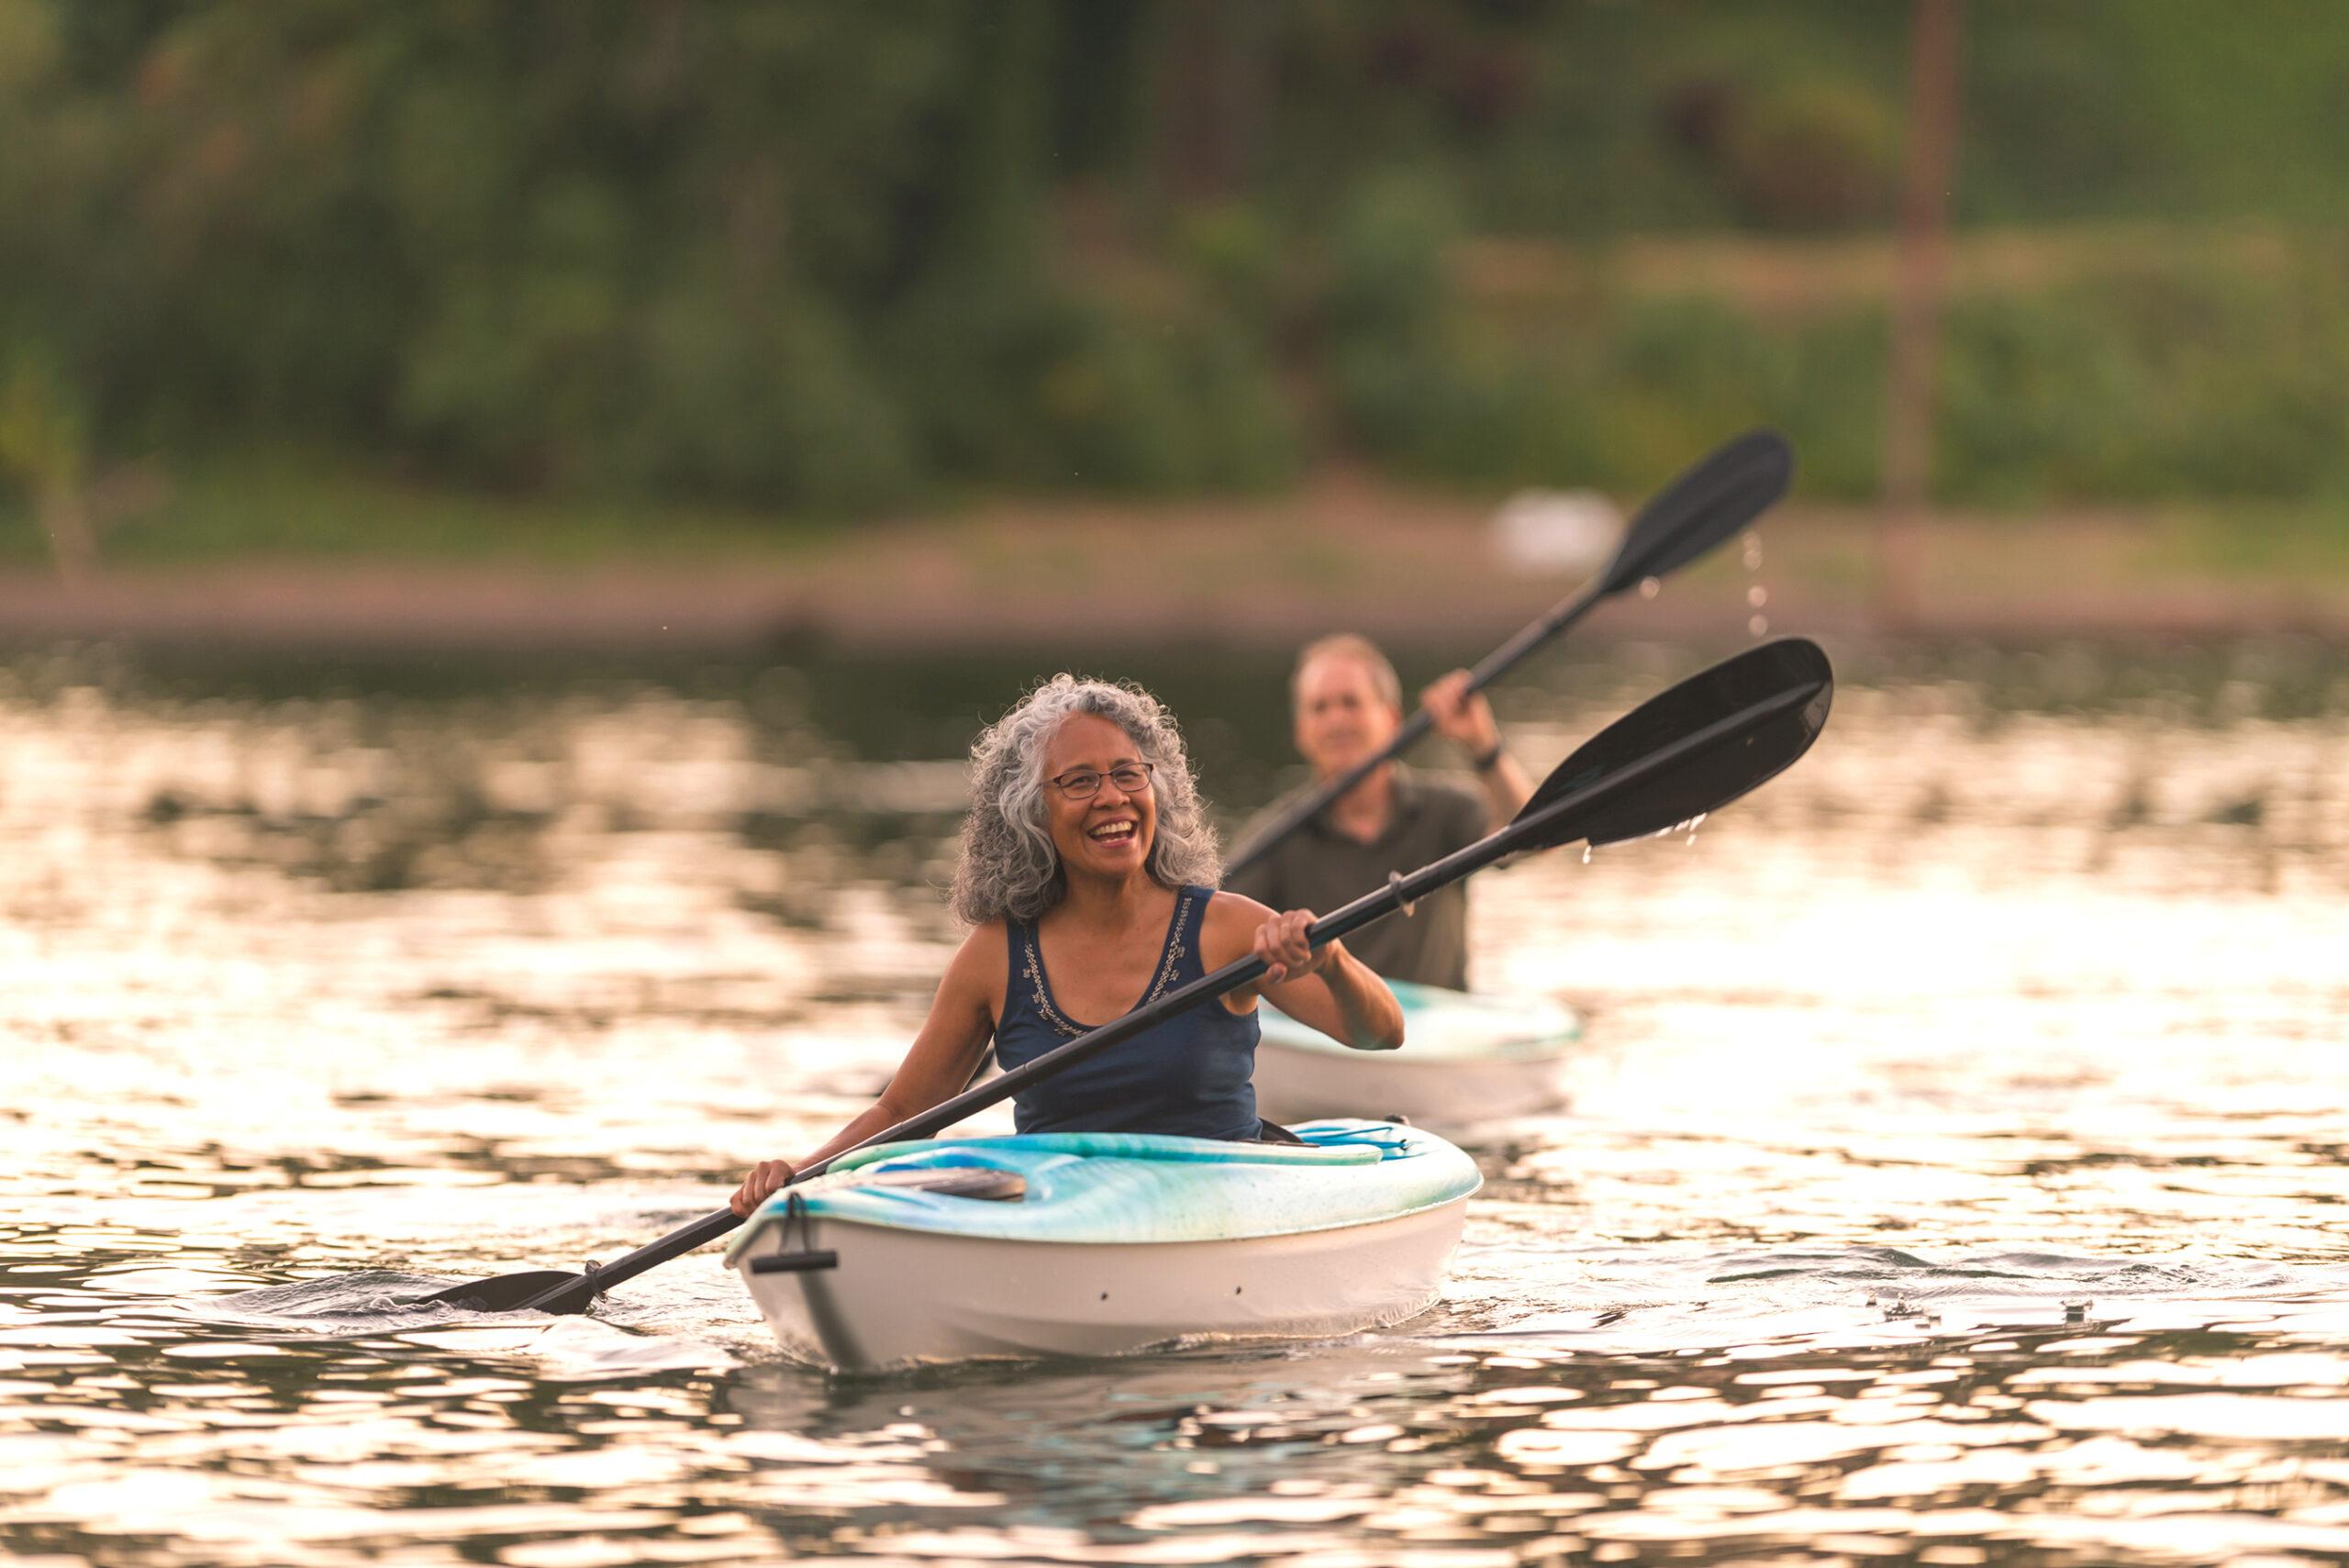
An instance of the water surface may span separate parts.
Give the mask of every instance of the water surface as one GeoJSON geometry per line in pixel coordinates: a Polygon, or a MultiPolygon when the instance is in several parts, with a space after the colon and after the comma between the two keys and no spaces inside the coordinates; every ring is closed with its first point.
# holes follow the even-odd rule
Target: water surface
{"type": "MultiPolygon", "coordinates": [[[[1443,1305],[1408,1326],[1330,1345],[1186,1348],[1145,1358],[832,1381],[780,1359],[713,1252],[650,1273],[584,1319],[300,1318],[374,1287],[609,1256],[713,1207],[748,1160],[807,1148],[880,1085],[958,935],[941,908],[966,738],[1049,659],[640,670],[190,666],[86,652],[17,658],[0,670],[0,1547],[34,1562],[505,1563],[534,1568],[842,1556],[900,1562],[1500,1565],[1548,1562],[2275,1562],[2349,1557],[2348,1192],[2349,686],[2323,650],[2285,647],[2146,657],[2076,649],[1837,654],[1845,677],[1827,737],[1803,764],[1683,839],[1553,856],[1480,878],[1473,931],[1478,984],[1563,995],[1589,1020],[1568,1113],[1466,1130],[1488,1178],[1443,1305]]],[[[1237,812],[1266,796],[1283,767],[1277,662],[1163,651],[1130,662],[1188,719],[1209,793],[1237,812]]],[[[1520,753],[1538,766],[1701,659],[1638,647],[1548,662],[1502,705],[1520,753]]]]}

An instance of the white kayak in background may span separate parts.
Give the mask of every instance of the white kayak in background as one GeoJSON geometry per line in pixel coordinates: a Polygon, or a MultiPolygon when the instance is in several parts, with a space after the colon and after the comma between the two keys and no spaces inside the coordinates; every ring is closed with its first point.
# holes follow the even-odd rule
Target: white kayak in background
{"type": "Polygon", "coordinates": [[[1421,1313],[1438,1297],[1480,1173],[1468,1155],[1425,1130],[1367,1121],[1330,1120],[1297,1127],[1301,1147],[1105,1132],[938,1140],[880,1146],[846,1156],[827,1174],[779,1193],[752,1216],[728,1254],[784,1348],[800,1358],[844,1371],[972,1358],[1118,1354],[1181,1339],[1328,1337],[1393,1323],[1421,1313]]]}
{"type": "Polygon", "coordinates": [[[1397,981],[1392,988],[1405,1013],[1405,1045],[1397,1051],[1357,1051],[1265,1005],[1260,1007],[1261,1038],[1253,1075],[1259,1115],[1279,1123],[1312,1117],[1401,1117],[1416,1124],[1457,1129],[1481,1121],[1553,1108],[1564,1101],[1563,1067],[1582,1029],[1573,1011],[1547,998],[1466,993],[1397,981]]]}

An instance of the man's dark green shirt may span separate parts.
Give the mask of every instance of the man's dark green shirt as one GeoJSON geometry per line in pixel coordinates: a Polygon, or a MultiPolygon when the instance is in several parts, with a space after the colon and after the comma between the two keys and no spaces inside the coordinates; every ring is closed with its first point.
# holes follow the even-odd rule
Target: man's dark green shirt
{"type": "MultiPolygon", "coordinates": [[[[1323,916],[1386,884],[1390,873],[1410,873],[1486,836],[1488,806],[1482,795],[1411,773],[1397,766],[1394,812],[1386,832],[1365,844],[1338,830],[1325,810],[1301,826],[1254,864],[1225,881],[1225,887],[1279,910],[1305,907],[1323,916]]],[[[1411,915],[1396,913],[1343,939],[1352,955],[1386,979],[1466,989],[1466,895],[1464,879],[1419,900],[1411,915]]],[[[1308,784],[1268,807],[1247,825],[1239,840],[1243,848],[1314,789],[1308,784]]]]}

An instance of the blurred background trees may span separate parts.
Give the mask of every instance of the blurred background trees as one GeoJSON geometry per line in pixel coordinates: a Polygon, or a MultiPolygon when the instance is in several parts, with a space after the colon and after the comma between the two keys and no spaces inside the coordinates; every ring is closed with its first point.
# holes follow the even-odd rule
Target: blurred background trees
{"type": "MultiPolygon", "coordinates": [[[[1892,239],[1908,110],[1908,7],[1692,0],[872,0],[851,6],[645,0],[0,0],[0,486],[48,506],[133,463],[175,471],[293,461],[409,481],[555,495],[643,494],[832,516],[996,488],[1177,491],[1271,488],[1331,459],[1477,490],[1537,481],[1640,490],[1742,423],[1776,422],[1796,439],[1813,498],[1866,500],[1879,491],[1892,239]]],[[[2349,496],[2349,12],[2290,0],[1978,0],[1967,8],[1951,266],[1936,374],[1935,498],[1993,506],[2176,497],[2349,496]]]]}

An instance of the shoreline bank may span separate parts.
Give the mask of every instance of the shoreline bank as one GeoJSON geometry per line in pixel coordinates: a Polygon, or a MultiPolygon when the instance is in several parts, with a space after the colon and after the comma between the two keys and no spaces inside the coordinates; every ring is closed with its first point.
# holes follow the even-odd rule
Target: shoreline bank
{"type": "MultiPolygon", "coordinates": [[[[1412,496],[1336,479],[1279,499],[1152,504],[1026,504],[868,525],[789,549],[559,564],[518,558],[454,562],[408,559],[254,560],[108,571],[72,585],[42,570],[0,571],[0,640],[19,646],[91,640],[261,649],[746,651],[785,643],[944,650],[1101,638],[1284,648],[1327,630],[1353,629],[1403,645],[1496,642],[1579,586],[1585,572],[1529,572],[1502,559],[1480,502],[1412,496]]],[[[1772,630],[1919,640],[2063,639],[2188,641],[2288,635],[2349,642],[2349,586],[2286,559],[2262,569],[2217,573],[2145,515],[2082,513],[2040,521],[1942,514],[1922,529],[1916,611],[1887,618],[1874,603],[1876,514],[1866,510],[1786,506],[1759,526],[1761,566],[1749,571],[1733,546],[1673,577],[1652,600],[1630,592],[1599,607],[1586,625],[1591,639],[1710,639],[1743,636],[1755,615],[1772,630]]]]}

